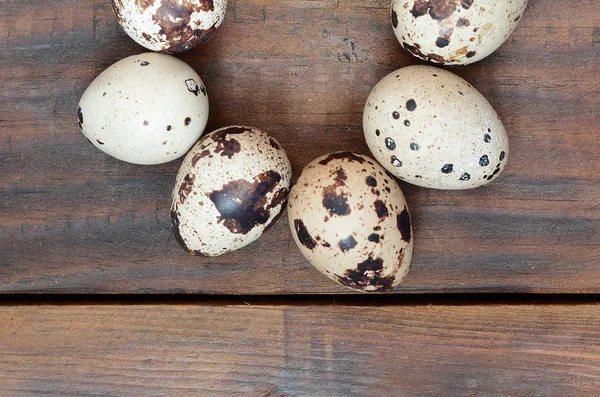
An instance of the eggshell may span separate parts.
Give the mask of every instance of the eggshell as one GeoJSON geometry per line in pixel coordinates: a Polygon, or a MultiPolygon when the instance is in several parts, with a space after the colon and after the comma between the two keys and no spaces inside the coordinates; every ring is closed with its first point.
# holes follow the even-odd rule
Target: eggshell
{"type": "Polygon", "coordinates": [[[256,128],[240,126],[233,126],[217,130],[203,137],[192,149],[185,158],[178,172],[171,210],[174,232],[179,242],[190,252],[197,255],[216,256],[242,248],[259,238],[276,220],[285,206],[291,182],[292,171],[290,163],[283,149],[273,138],[256,128]]]}
{"type": "Polygon", "coordinates": [[[115,158],[131,163],[148,165],[168,162],[185,155],[202,134],[208,120],[209,106],[206,90],[202,81],[198,75],[190,66],[174,57],[155,53],[145,53],[128,57],[110,66],[93,81],[84,93],[80,101],[77,113],[80,127],[83,133],[96,147],[115,158]]]}
{"type": "Polygon", "coordinates": [[[302,253],[314,267],[331,279],[345,286],[365,292],[379,292],[388,291],[399,285],[409,270],[413,249],[412,227],[408,208],[401,189],[390,174],[369,157],[350,152],[337,152],[318,158],[306,166],[291,191],[288,209],[289,222],[294,240],[302,253]]]}
{"type": "Polygon", "coordinates": [[[455,64],[466,65],[480,60],[488,56],[501,46],[515,29],[529,1],[525,0],[497,1],[493,0],[392,0],[391,16],[394,33],[404,48],[415,57],[439,64],[455,64]]]}
{"type": "Polygon", "coordinates": [[[172,53],[185,51],[207,40],[221,24],[224,18],[226,9],[226,0],[148,0],[144,1],[134,0],[111,0],[115,14],[120,25],[129,36],[139,44],[152,51],[172,53]]]}
{"type": "Polygon", "coordinates": [[[394,71],[379,82],[368,97],[363,116],[363,125],[366,141],[377,161],[393,174],[406,182],[425,187],[441,189],[467,189],[479,187],[493,181],[505,168],[508,160],[509,148],[508,136],[500,119],[492,107],[482,95],[465,80],[449,72],[431,66],[411,66],[394,71]]]}

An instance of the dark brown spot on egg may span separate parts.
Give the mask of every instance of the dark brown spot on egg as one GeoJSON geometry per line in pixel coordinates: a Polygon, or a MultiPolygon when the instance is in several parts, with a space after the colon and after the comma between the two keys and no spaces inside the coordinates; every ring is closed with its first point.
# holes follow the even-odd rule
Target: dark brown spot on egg
{"type": "Polygon", "coordinates": [[[396,156],[392,156],[391,159],[391,164],[395,167],[397,168],[402,167],[402,161],[399,160],[396,156]]]}
{"type": "Polygon", "coordinates": [[[96,139],[96,142],[101,145],[104,145],[104,142],[103,142],[98,139],[96,139]]]}
{"type": "Polygon", "coordinates": [[[374,207],[377,215],[380,220],[381,221],[385,219],[389,214],[388,209],[384,202],[380,200],[376,200],[374,203],[374,207]]]}
{"type": "Polygon", "coordinates": [[[185,118],[184,122],[185,126],[189,126],[190,122],[191,124],[191,119],[192,118],[188,117],[186,118],[185,118]]]}
{"type": "Polygon", "coordinates": [[[471,58],[475,56],[476,55],[476,51],[471,51],[467,53],[466,56],[467,58],[471,58]]]}
{"type": "Polygon", "coordinates": [[[225,184],[221,190],[212,191],[209,196],[220,214],[218,221],[223,223],[232,233],[241,234],[246,234],[257,225],[267,223],[270,217],[270,210],[271,206],[267,204],[267,194],[273,191],[281,180],[281,175],[274,171],[268,171],[259,175],[251,182],[244,180],[236,180],[225,184]]]}
{"type": "Polygon", "coordinates": [[[289,191],[287,188],[283,188],[279,190],[274,194],[268,207],[268,209],[271,209],[281,205],[284,206],[286,204],[289,191]]]}
{"type": "MultiPolygon", "coordinates": [[[[457,6],[457,0],[416,0],[413,7],[411,11],[412,15],[416,18],[420,17],[424,15],[428,12],[431,18],[441,21],[452,15],[455,10],[457,6]]],[[[466,1],[468,0],[461,0],[466,1]]]]}
{"type": "Polygon", "coordinates": [[[406,102],[406,106],[407,110],[412,111],[414,111],[417,107],[416,101],[414,99],[410,99],[406,102]]]}
{"type": "Polygon", "coordinates": [[[410,216],[408,210],[405,205],[403,210],[397,217],[397,226],[401,234],[402,240],[406,242],[410,242],[411,236],[411,221],[410,216]]]}
{"type": "Polygon", "coordinates": [[[446,164],[442,167],[441,172],[445,174],[449,174],[453,172],[453,164],[446,164]]]}
{"type": "Polygon", "coordinates": [[[461,6],[465,9],[469,9],[472,5],[474,1],[475,0],[460,0],[461,6]]]}
{"type": "Polygon", "coordinates": [[[366,260],[358,264],[356,269],[346,271],[343,276],[336,276],[337,280],[342,284],[349,287],[362,290],[374,290],[378,292],[390,291],[395,278],[394,275],[382,276],[383,266],[383,260],[380,258],[373,259],[370,255],[366,260]]]}
{"type": "Polygon", "coordinates": [[[465,172],[466,173],[463,173],[459,179],[461,181],[469,181],[471,177],[469,173],[465,172]]]}
{"type": "Polygon", "coordinates": [[[368,236],[368,240],[372,242],[379,243],[380,239],[380,235],[376,233],[372,233],[372,234],[368,236]]]}
{"type": "Polygon", "coordinates": [[[311,250],[315,248],[317,244],[308,231],[302,220],[298,219],[294,219],[294,228],[296,232],[299,242],[307,248],[311,250]]]}
{"type": "Polygon", "coordinates": [[[357,162],[361,164],[365,163],[365,159],[351,152],[337,152],[329,154],[325,159],[318,162],[322,165],[326,165],[330,162],[334,160],[346,160],[349,162],[357,162]]]}
{"type": "Polygon", "coordinates": [[[437,47],[442,48],[447,47],[450,43],[449,39],[448,39],[444,37],[438,37],[436,41],[436,45],[437,47]]]}
{"type": "Polygon", "coordinates": [[[235,139],[231,138],[229,139],[222,139],[218,141],[214,153],[219,153],[222,157],[226,156],[231,159],[235,154],[240,152],[241,148],[240,143],[235,139]]]}
{"type": "Polygon", "coordinates": [[[242,127],[236,126],[232,126],[234,127],[229,127],[224,129],[213,132],[210,136],[213,141],[217,142],[220,140],[225,139],[228,135],[232,135],[243,134],[243,133],[251,131],[249,128],[242,127]]]}
{"type": "Polygon", "coordinates": [[[179,201],[182,205],[183,204],[192,191],[195,178],[195,175],[186,174],[178,192],[179,197],[179,201]]]}
{"type": "Polygon", "coordinates": [[[396,149],[396,144],[394,140],[392,138],[388,137],[385,140],[385,144],[388,150],[392,151],[396,149]]]}
{"type": "Polygon", "coordinates": [[[194,168],[200,159],[204,158],[211,155],[209,154],[212,153],[208,150],[206,149],[196,154],[192,157],[192,159],[191,163],[194,168]]]}
{"type": "Polygon", "coordinates": [[[189,92],[193,93],[196,96],[198,96],[200,91],[200,89],[198,85],[194,79],[187,79],[189,80],[185,80],[185,83],[189,92]]]}
{"type": "Polygon", "coordinates": [[[486,178],[488,181],[492,179],[501,171],[500,166],[500,164],[499,163],[497,167],[494,171],[490,176],[486,178]]]}
{"type": "Polygon", "coordinates": [[[148,126],[149,124],[150,123],[146,120],[144,120],[143,123],[144,126],[148,126]]]}
{"type": "Polygon", "coordinates": [[[149,62],[148,61],[144,61],[139,64],[142,66],[148,66],[149,64],[149,62]]]}
{"type": "Polygon", "coordinates": [[[83,112],[81,107],[78,107],[77,112],[78,124],[80,129],[82,129],[82,126],[84,121],[83,112]]]}
{"type": "Polygon", "coordinates": [[[343,192],[338,194],[336,191],[336,185],[332,185],[324,188],[323,191],[323,198],[322,203],[324,208],[328,210],[331,216],[336,215],[341,216],[345,216],[351,214],[351,209],[348,203],[346,193],[343,192]]]}
{"type": "Polygon", "coordinates": [[[434,19],[439,21],[443,20],[452,15],[456,8],[456,0],[430,0],[431,5],[429,11],[430,16],[434,19]]]}
{"type": "Polygon", "coordinates": [[[479,162],[480,166],[484,167],[489,165],[489,157],[487,155],[483,155],[480,159],[479,162]]]}
{"type": "Polygon", "coordinates": [[[503,161],[506,155],[505,151],[503,151],[500,153],[499,160],[502,161],[503,161]]]}
{"type": "Polygon", "coordinates": [[[345,181],[347,181],[347,177],[346,173],[343,168],[338,168],[335,173],[336,177],[335,175],[334,182],[335,180],[336,185],[340,186],[345,185],[345,181]]]}
{"type": "Polygon", "coordinates": [[[419,58],[430,62],[440,64],[444,64],[445,60],[443,56],[433,53],[425,54],[421,51],[416,43],[414,46],[404,42],[403,45],[406,51],[419,58]]]}
{"type": "Polygon", "coordinates": [[[377,185],[377,180],[372,176],[370,175],[366,177],[366,184],[371,187],[376,187],[377,185]]]}
{"type": "Polygon", "coordinates": [[[411,14],[416,18],[420,17],[426,14],[428,11],[430,7],[430,0],[416,0],[413,7],[411,11],[411,14]]]}
{"type": "Polygon", "coordinates": [[[346,252],[350,250],[355,247],[357,243],[353,236],[350,236],[344,239],[343,239],[338,242],[338,245],[342,251],[342,252],[346,252]]]}
{"type": "Polygon", "coordinates": [[[170,131],[172,129],[171,125],[168,125],[166,128],[167,131],[170,131]]]}
{"type": "Polygon", "coordinates": [[[396,12],[393,8],[391,14],[392,24],[395,30],[398,26],[398,17],[396,12]]]}
{"type": "Polygon", "coordinates": [[[459,27],[466,27],[470,26],[470,22],[468,19],[464,18],[459,18],[457,21],[456,26],[459,27]]]}

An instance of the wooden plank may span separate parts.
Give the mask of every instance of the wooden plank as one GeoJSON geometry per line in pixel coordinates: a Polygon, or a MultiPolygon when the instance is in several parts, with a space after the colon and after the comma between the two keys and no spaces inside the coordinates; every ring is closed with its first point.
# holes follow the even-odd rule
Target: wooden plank
{"type": "MultiPolygon", "coordinates": [[[[0,287],[2,292],[189,293],[328,293],[347,292],[312,269],[293,244],[284,216],[261,240],[243,250],[221,258],[203,259],[186,256],[170,235],[169,198],[179,161],[155,167],[133,166],[113,160],[89,145],[77,128],[74,109],[85,88],[107,65],[142,50],[120,30],[107,1],[7,1],[0,8],[0,287]]],[[[512,143],[512,156],[505,174],[491,186],[467,192],[442,192],[403,185],[413,216],[415,247],[414,267],[400,292],[449,291],[600,292],[600,161],[600,62],[600,16],[594,1],[532,0],[517,31],[499,51],[479,64],[452,70],[469,80],[491,101],[506,124],[512,143]]],[[[180,56],[201,74],[208,88],[212,105],[208,129],[239,123],[255,125],[273,134],[286,149],[297,173],[313,158],[334,150],[352,150],[368,153],[361,131],[362,108],[369,91],[379,79],[396,68],[417,62],[402,51],[389,26],[388,0],[300,1],[230,0],[226,22],[210,43],[180,56]]]]}
{"type": "Polygon", "coordinates": [[[4,396],[114,396],[129,395],[162,396],[196,395],[211,396],[417,396],[574,396],[597,395],[600,385],[600,305],[504,305],[448,306],[440,305],[387,306],[196,306],[192,305],[104,306],[21,306],[0,308],[0,393],[4,396]]]}

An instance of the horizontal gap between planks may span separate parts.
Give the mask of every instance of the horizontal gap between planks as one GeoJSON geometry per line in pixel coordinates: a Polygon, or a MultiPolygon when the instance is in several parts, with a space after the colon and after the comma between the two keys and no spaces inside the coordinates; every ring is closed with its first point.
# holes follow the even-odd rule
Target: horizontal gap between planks
{"type": "Polygon", "coordinates": [[[431,305],[448,306],[471,305],[530,305],[534,304],[547,305],[600,304],[600,294],[522,294],[500,293],[489,294],[483,293],[432,294],[412,295],[389,294],[369,295],[364,294],[344,295],[250,295],[166,294],[144,295],[120,294],[105,295],[95,294],[91,295],[83,294],[8,294],[0,295],[0,306],[69,305],[203,305],[209,306],[228,305],[267,306],[313,306],[317,305],[360,306],[408,306],[431,305]]]}

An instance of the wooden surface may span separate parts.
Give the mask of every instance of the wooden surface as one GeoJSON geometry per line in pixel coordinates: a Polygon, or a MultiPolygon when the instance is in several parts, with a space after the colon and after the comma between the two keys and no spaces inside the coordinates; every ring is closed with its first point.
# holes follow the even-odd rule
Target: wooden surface
{"type": "Polygon", "coordinates": [[[0,395],[5,396],[245,396],[249,397],[350,396],[478,396],[597,396],[600,389],[600,305],[589,304],[580,306],[546,305],[437,306],[423,305],[398,307],[298,306],[80,306],[0,307],[0,395]]]}
{"type": "MultiPolygon", "coordinates": [[[[169,198],[179,161],[152,167],[135,166],[116,161],[92,147],[78,130],[75,112],[80,95],[97,75],[116,60],[144,51],[120,30],[107,1],[30,1],[2,0],[0,10],[0,292],[119,293],[224,293],[228,294],[337,293],[349,291],[323,277],[306,262],[292,242],[285,216],[259,241],[241,251],[215,259],[192,258],[180,249],[170,233],[169,198]]],[[[406,282],[398,291],[600,292],[600,133],[600,18],[597,1],[532,0],[516,32],[498,52],[480,63],[454,71],[478,88],[498,111],[510,134],[512,155],[506,172],[491,186],[467,192],[443,192],[403,185],[413,217],[415,244],[414,264],[406,282]]],[[[322,0],[304,1],[230,0],[225,23],[209,43],[180,56],[197,70],[207,86],[211,103],[209,129],[238,123],[254,125],[272,134],[286,148],[296,173],[313,158],[334,150],[353,150],[368,153],[361,129],[362,107],[371,88],[391,70],[417,62],[404,52],[394,38],[388,15],[389,0],[322,0]]]]}

